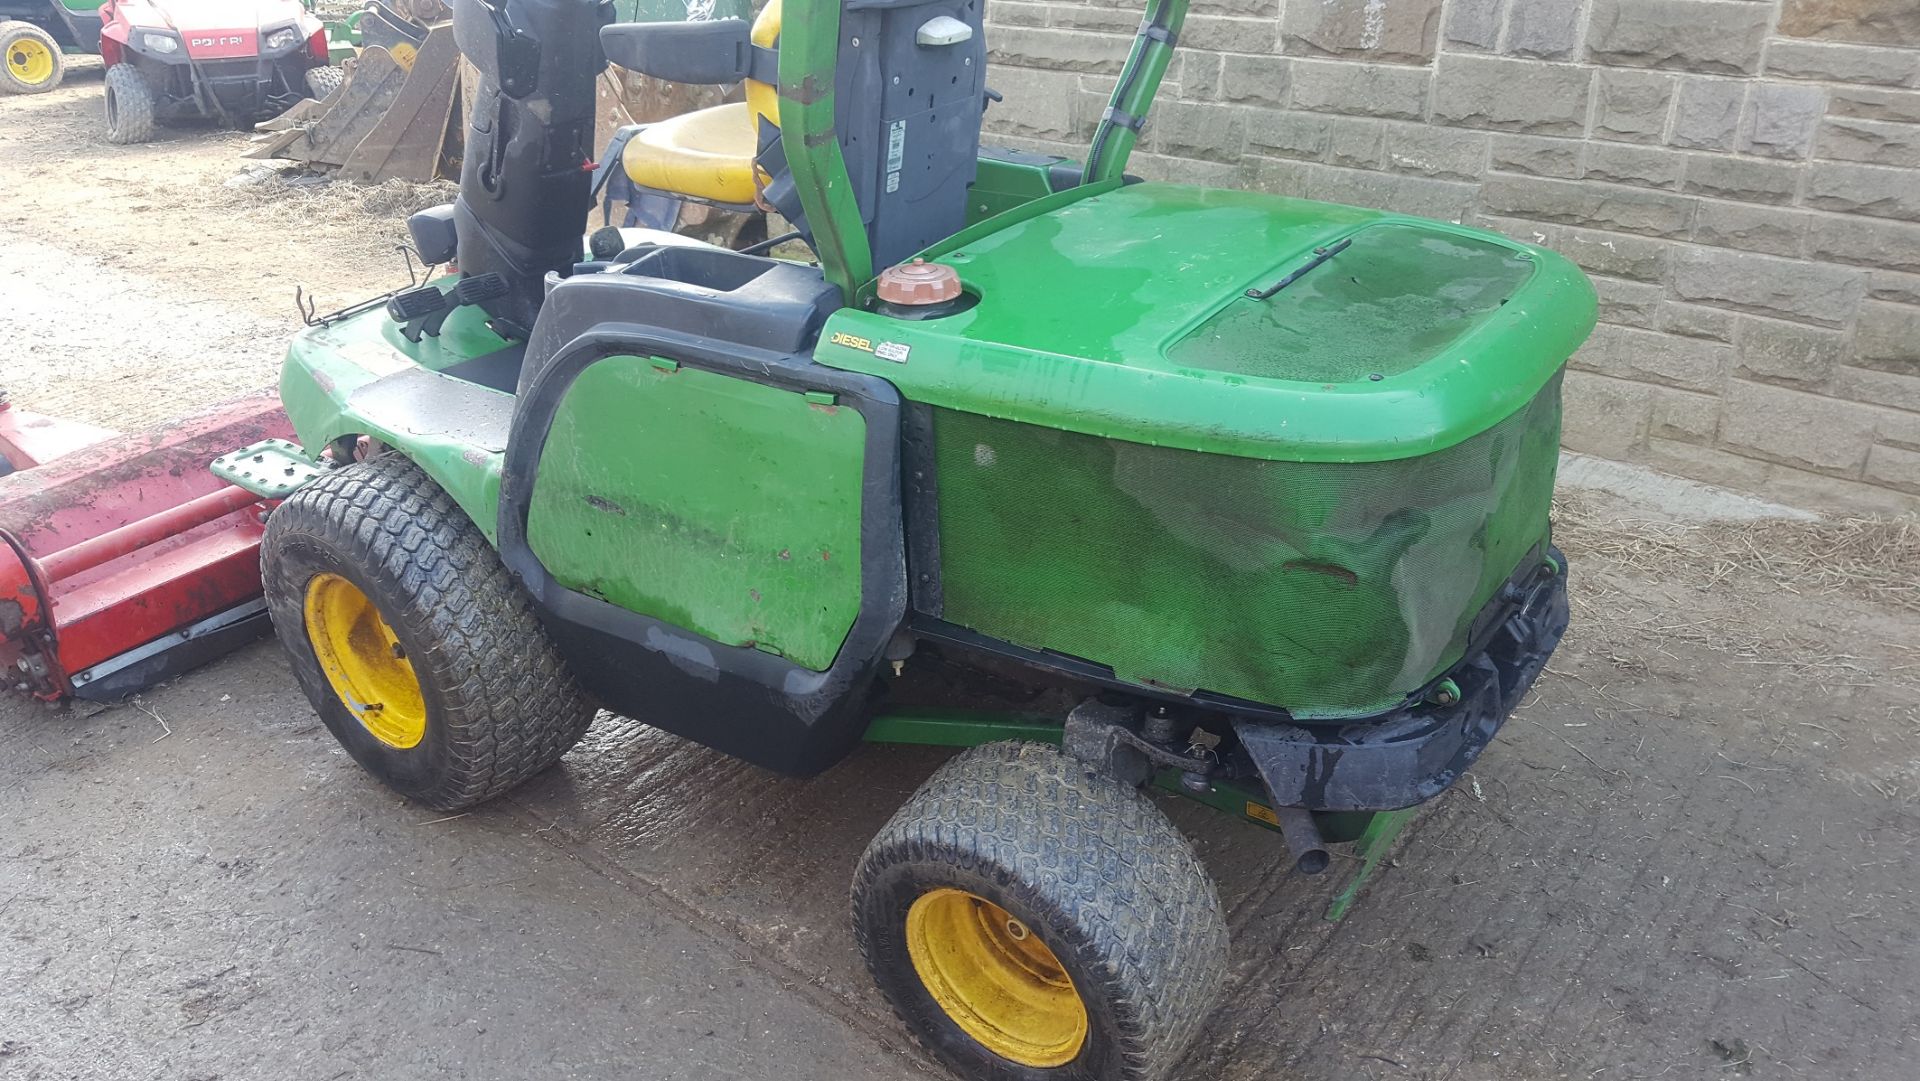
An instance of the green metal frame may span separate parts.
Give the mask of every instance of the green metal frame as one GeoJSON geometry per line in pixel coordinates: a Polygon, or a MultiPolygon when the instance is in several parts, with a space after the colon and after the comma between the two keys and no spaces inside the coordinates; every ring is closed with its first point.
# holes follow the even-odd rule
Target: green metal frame
{"type": "Polygon", "coordinates": [[[780,117],[783,146],[800,201],[813,232],[814,246],[826,279],[840,288],[849,301],[874,277],[871,250],[836,129],[835,78],[838,60],[842,0],[793,0],[784,7],[778,61],[780,117]]]}
{"type": "Polygon", "coordinates": [[[1327,908],[1324,917],[1328,922],[1338,922],[1348,913],[1358,896],[1401,833],[1420,812],[1418,806],[1399,810],[1372,814],[1361,835],[1355,842],[1353,855],[1360,860],[1360,866],[1349,875],[1348,881],[1327,908]]]}
{"type": "Polygon", "coordinates": [[[1109,101],[1109,106],[1094,136],[1084,174],[1086,184],[1121,180],[1138,137],[1139,125],[1144,122],[1170,61],[1189,6],[1189,0],[1153,0],[1109,101]]]}

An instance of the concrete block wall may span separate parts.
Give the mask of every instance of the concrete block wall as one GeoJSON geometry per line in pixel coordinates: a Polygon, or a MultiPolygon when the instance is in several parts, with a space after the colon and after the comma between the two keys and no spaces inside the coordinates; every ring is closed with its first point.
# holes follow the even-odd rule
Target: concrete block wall
{"type": "MultiPolygon", "coordinates": [[[[1567,447],[1829,511],[1884,513],[1920,511],[1920,0],[1197,0],[1131,168],[1142,175],[1374,206],[1484,226],[1561,250],[1589,271],[1601,297],[1601,325],[1568,374],[1567,447]]],[[[1080,157],[1144,10],[1144,0],[989,0],[990,84],[1007,98],[987,114],[992,141],[1080,157]]]]}

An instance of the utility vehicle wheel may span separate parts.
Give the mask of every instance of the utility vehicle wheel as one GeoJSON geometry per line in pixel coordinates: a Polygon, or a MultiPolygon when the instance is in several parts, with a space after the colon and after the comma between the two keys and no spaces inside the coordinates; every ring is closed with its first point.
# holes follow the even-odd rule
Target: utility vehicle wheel
{"type": "Polygon", "coordinates": [[[152,90],[143,75],[130,64],[120,63],[108,68],[105,77],[104,106],[108,141],[117,144],[132,144],[148,141],[153,135],[155,102],[152,90]]]}
{"type": "Polygon", "coordinates": [[[1012,1081],[1159,1081],[1173,1068],[1215,1003],[1226,968],[1228,932],[1213,882],[1185,839],[1141,791],[1092,771],[1050,746],[998,742],[966,751],[947,763],[914,794],[868,847],[855,874],[853,897],[855,933],[872,974],[896,1011],[927,1049],[964,1077],[1012,1081]]]}
{"type": "Polygon", "coordinates": [[[290,655],[295,676],[320,717],[352,757],[389,786],[434,809],[455,810],[495,797],[554,763],[583,736],[595,713],[537,620],[534,610],[484,537],[447,494],[411,462],[397,455],[384,455],[327,473],[298,490],[270,515],[262,547],[263,583],[273,625],[290,655]]]}
{"type": "Polygon", "coordinates": [[[0,22],[0,91],[24,94],[45,93],[59,86],[64,74],[64,58],[59,46],[48,33],[36,25],[22,21],[0,22]]]}
{"type": "Polygon", "coordinates": [[[344,72],[341,68],[330,66],[319,66],[307,70],[304,77],[306,88],[312,97],[319,100],[324,100],[333,92],[344,84],[344,72]]]}

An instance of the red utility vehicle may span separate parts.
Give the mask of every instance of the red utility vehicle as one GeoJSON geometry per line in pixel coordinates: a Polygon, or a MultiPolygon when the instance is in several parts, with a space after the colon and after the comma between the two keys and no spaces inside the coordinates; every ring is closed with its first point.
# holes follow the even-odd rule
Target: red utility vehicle
{"type": "Polygon", "coordinates": [[[156,119],[213,118],[239,127],[279,114],[304,97],[323,97],[341,82],[341,72],[329,66],[328,36],[323,24],[296,0],[108,0],[102,8],[101,53],[106,63],[105,110],[109,141],[135,144],[151,137],[156,119]]]}

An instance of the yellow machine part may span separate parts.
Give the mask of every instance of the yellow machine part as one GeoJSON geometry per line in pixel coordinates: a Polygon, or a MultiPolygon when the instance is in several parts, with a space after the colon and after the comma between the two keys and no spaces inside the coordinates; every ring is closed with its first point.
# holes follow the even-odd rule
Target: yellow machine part
{"type": "MultiPolygon", "coordinates": [[[[713,202],[748,206],[756,200],[755,163],[759,117],[778,124],[778,89],[773,85],[753,80],[746,81],[746,102],[719,105],[646,126],[627,146],[621,160],[629,179],[643,187],[713,202]]],[[[770,49],[778,42],[782,20],[781,0],[772,0],[753,24],[753,44],[770,49]]]]}
{"type": "Polygon", "coordinates": [[[371,600],[354,584],[338,574],[319,574],[310,581],[305,600],[305,628],[319,664],[339,700],[385,745],[402,750],[418,746],[426,735],[427,711],[419,681],[396,636],[371,600]]]}
{"type": "Polygon", "coordinates": [[[918,897],[907,913],[906,939],[911,962],[931,998],[962,1031],[998,1056],[1027,1067],[1051,1069],[1077,1058],[1088,1037],[1089,1017],[1084,1003],[1055,955],[1030,929],[997,905],[960,889],[940,888],[918,897]]]}
{"type": "Polygon", "coordinates": [[[55,54],[39,41],[28,38],[22,38],[12,43],[8,48],[5,59],[8,70],[19,80],[27,85],[36,87],[52,78],[57,67],[55,54]]]}

